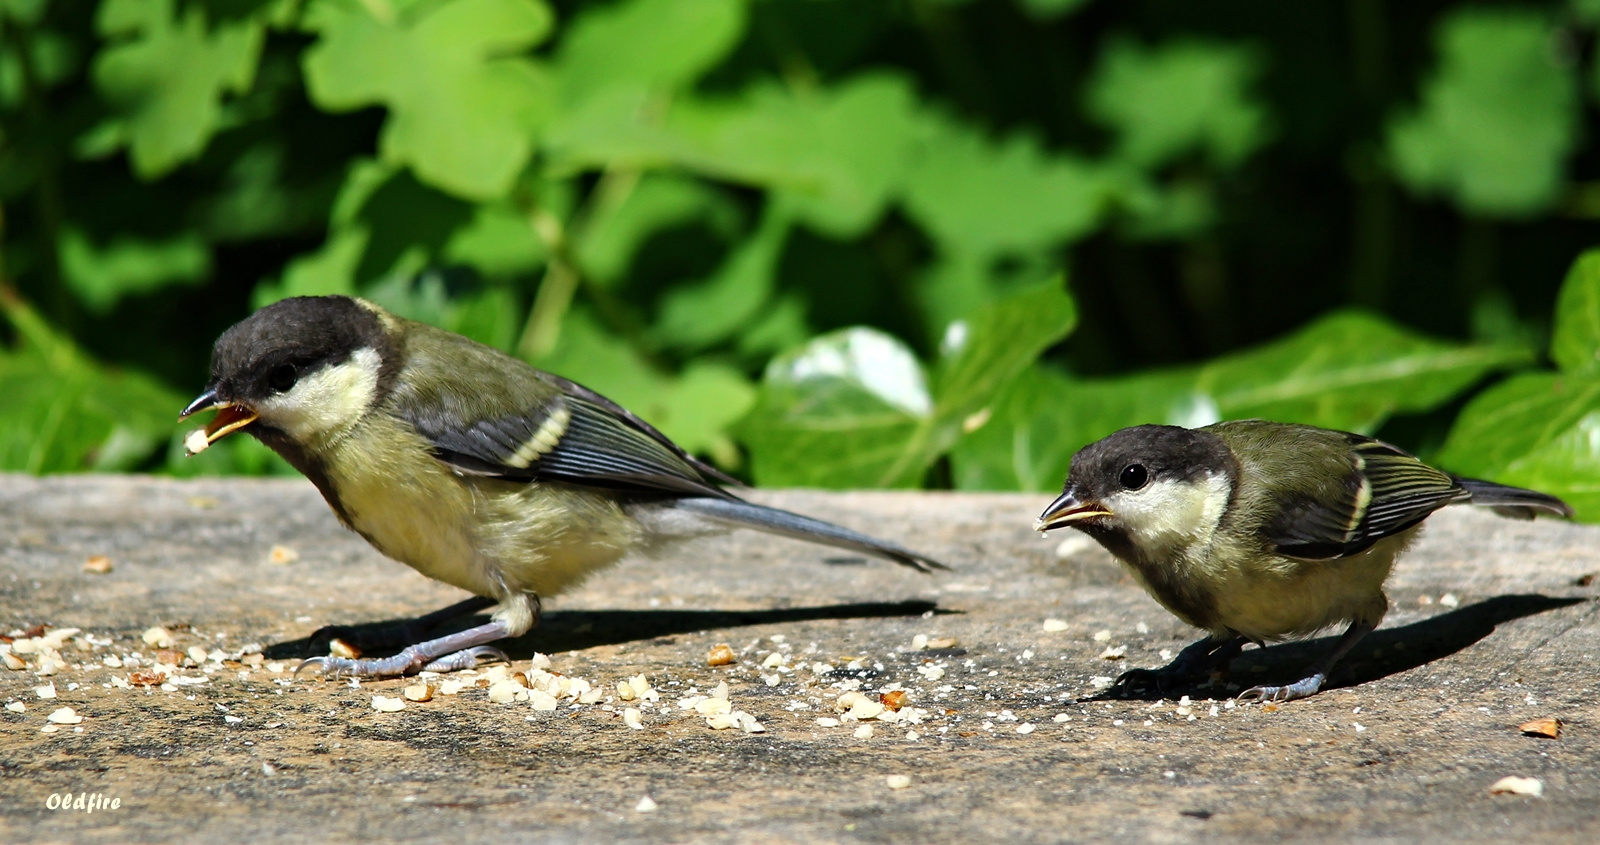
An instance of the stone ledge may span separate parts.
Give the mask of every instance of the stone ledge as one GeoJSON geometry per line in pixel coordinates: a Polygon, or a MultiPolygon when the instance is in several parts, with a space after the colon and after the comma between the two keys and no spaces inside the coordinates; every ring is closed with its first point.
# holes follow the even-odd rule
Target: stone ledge
{"type": "MultiPolygon", "coordinates": [[[[25,712],[0,711],[0,841],[299,841],[307,839],[633,841],[1066,841],[1592,841],[1600,830],[1600,715],[1594,670],[1600,635],[1591,576],[1600,570],[1600,527],[1507,521],[1461,508],[1440,513],[1391,581],[1391,616],[1334,678],[1336,689],[1275,709],[1225,706],[1223,689],[1193,689],[1187,715],[1172,701],[1093,701],[1093,678],[1160,663],[1196,635],[1153,603],[1095,546],[1066,550],[1028,530],[1046,495],[762,492],[752,497],[894,538],[949,562],[957,571],[933,576],[745,531],[680,549],[661,560],[627,562],[547,605],[546,625],[508,648],[523,672],[536,651],[549,654],[552,671],[587,680],[614,700],[617,681],[645,673],[662,696],[635,731],[623,723],[620,700],[538,712],[527,703],[493,704],[481,687],[377,713],[374,695],[398,697],[406,683],[283,682],[307,636],[319,626],[405,618],[463,597],[385,559],[341,528],[305,481],[213,480],[188,482],[132,477],[32,478],[0,475],[0,629],[69,625],[108,645],[61,651],[71,665],[49,678],[0,669],[0,700],[25,702],[25,712]],[[268,655],[262,667],[210,662],[181,674],[207,681],[173,689],[107,687],[131,672],[104,666],[105,655],[153,654],[140,633],[157,624],[172,629],[174,648],[230,652],[258,642],[268,655]],[[899,683],[926,721],[817,723],[852,680],[869,690],[899,683]],[[675,701],[726,681],[734,707],[755,715],[766,731],[715,730],[675,701]],[[1490,796],[1488,786],[1506,774],[1541,778],[1544,797],[1490,796]],[[118,809],[47,810],[51,794],[116,796],[118,809]],[[1546,715],[1567,722],[1560,740],[1524,737],[1516,725],[1546,715]],[[85,719],[45,734],[46,716],[66,705],[85,719]],[[739,662],[710,668],[705,655],[715,643],[730,643],[739,662]],[[916,636],[956,639],[955,647],[912,652],[916,636]],[[91,555],[111,557],[110,574],[85,573],[91,555]],[[40,701],[33,688],[54,681],[57,699],[40,701]],[[270,562],[275,545],[294,551],[295,561],[270,562]],[[887,776],[909,775],[909,787],[890,790],[887,776]],[[775,651],[789,672],[762,664],[775,651]],[[1125,660],[1100,658],[1121,645],[1125,660]]],[[[1234,665],[1235,678],[1292,678],[1325,642],[1247,651],[1234,665]]]]}

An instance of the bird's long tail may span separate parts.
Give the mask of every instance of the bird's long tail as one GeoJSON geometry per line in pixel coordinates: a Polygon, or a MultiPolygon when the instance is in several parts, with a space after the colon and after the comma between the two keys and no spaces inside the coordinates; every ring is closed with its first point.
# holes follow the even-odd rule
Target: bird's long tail
{"type": "Polygon", "coordinates": [[[944,564],[895,544],[880,540],[839,526],[786,511],[737,500],[706,497],[690,497],[676,500],[675,507],[692,512],[702,517],[729,525],[751,528],[774,534],[877,556],[926,572],[949,569],[944,564]]]}
{"type": "Polygon", "coordinates": [[[1470,504],[1492,508],[1498,515],[1521,519],[1532,519],[1539,514],[1571,518],[1574,514],[1572,508],[1559,498],[1535,491],[1480,480],[1460,478],[1457,483],[1470,494],[1470,504]]]}

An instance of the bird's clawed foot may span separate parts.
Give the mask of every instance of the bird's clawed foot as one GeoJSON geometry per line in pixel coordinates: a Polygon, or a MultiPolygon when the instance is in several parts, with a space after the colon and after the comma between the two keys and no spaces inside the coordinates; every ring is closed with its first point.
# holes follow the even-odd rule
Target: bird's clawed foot
{"type": "Polygon", "coordinates": [[[1237,697],[1238,701],[1258,700],[1264,703],[1271,702],[1286,702],[1310,697],[1319,692],[1326,679],[1324,674],[1316,673],[1292,684],[1281,686],[1258,686],[1242,691],[1237,697]]]}
{"type": "Polygon", "coordinates": [[[370,678],[375,679],[415,674],[420,671],[447,672],[473,668],[486,663],[513,662],[501,649],[490,646],[477,646],[430,659],[414,646],[388,658],[346,658],[330,656],[312,657],[301,662],[293,672],[296,678],[304,671],[316,672],[324,679],[338,679],[342,677],[370,678]]]}

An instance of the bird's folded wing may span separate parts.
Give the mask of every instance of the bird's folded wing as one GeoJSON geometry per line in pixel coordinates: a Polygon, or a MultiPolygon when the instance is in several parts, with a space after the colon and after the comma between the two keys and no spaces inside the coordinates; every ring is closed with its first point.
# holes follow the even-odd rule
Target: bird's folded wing
{"type": "Polygon", "coordinates": [[[1467,493],[1452,476],[1430,467],[1406,452],[1381,441],[1353,437],[1351,473],[1344,488],[1335,495],[1314,497],[1286,503],[1279,515],[1264,528],[1277,553],[1303,559],[1329,559],[1360,553],[1380,540],[1411,528],[1440,507],[1469,498],[1467,493]]]}
{"type": "Polygon", "coordinates": [[[721,474],[687,455],[655,428],[609,400],[574,383],[542,373],[539,378],[559,388],[541,392],[522,408],[470,419],[456,402],[396,402],[396,411],[432,444],[437,459],[464,473],[518,480],[552,480],[637,491],[732,497],[714,482],[721,474]]]}

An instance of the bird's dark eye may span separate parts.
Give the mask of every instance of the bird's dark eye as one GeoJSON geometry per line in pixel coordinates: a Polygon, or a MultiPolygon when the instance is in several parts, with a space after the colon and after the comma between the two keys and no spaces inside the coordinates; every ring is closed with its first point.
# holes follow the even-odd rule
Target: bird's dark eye
{"type": "Polygon", "coordinates": [[[291,364],[283,364],[270,371],[267,378],[268,385],[275,391],[280,393],[288,391],[295,385],[298,373],[296,367],[291,364]]]}
{"type": "Polygon", "coordinates": [[[1124,488],[1130,490],[1137,490],[1143,487],[1148,481],[1148,472],[1145,466],[1135,463],[1127,466],[1121,471],[1119,481],[1124,488]]]}

